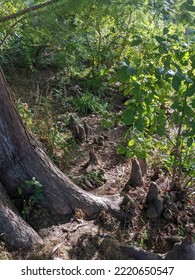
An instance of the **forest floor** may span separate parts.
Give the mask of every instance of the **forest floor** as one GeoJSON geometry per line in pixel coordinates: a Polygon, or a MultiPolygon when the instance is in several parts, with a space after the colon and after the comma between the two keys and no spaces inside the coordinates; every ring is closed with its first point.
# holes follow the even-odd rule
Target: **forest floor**
{"type": "MultiPolygon", "coordinates": [[[[190,234],[195,238],[195,201],[182,190],[174,190],[173,208],[167,204],[160,216],[154,220],[145,215],[145,203],[151,181],[155,181],[159,191],[159,197],[165,200],[170,191],[170,184],[171,176],[163,166],[158,166],[160,163],[154,149],[154,153],[147,163],[147,174],[143,177],[144,185],[129,189],[128,194],[135,203],[135,214],[132,219],[121,222],[111,215],[103,211],[93,221],[88,221],[80,209],[76,210],[74,216],[66,223],[52,225],[49,216],[37,214],[41,209],[33,209],[28,221],[39,233],[44,241],[43,245],[28,252],[9,251],[3,243],[0,244],[0,259],[126,259],[130,258],[120,248],[120,244],[139,247],[151,252],[163,254],[171,250],[175,242],[180,241],[190,234]],[[159,167],[161,172],[155,173],[159,167]]],[[[49,113],[50,119],[55,120],[58,126],[58,130],[64,138],[70,145],[64,150],[62,145],[53,145],[52,150],[53,159],[62,171],[66,174],[80,187],[97,195],[121,195],[121,201],[124,195],[122,191],[131,176],[131,160],[117,153],[117,148],[124,140],[124,134],[127,129],[122,123],[116,122],[110,127],[104,128],[106,120],[102,114],[92,113],[78,117],[81,126],[85,121],[92,130],[87,140],[80,144],[73,141],[71,143],[72,136],[69,131],[64,128],[64,124],[71,114],[75,115],[65,102],[68,94],[67,92],[62,104],[62,98],[50,98],[51,113],[49,113]],[[88,170],[84,167],[89,158],[89,153],[93,150],[99,162],[96,167],[88,170]],[[98,143],[98,136],[102,139],[104,143],[98,143]]],[[[31,118],[30,114],[33,110],[34,105],[46,89],[47,83],[42,80],[42,84],[36,84],[35,79],[28,76],[15,76],[10,82],[10,88],[17,105],[21,107],[22,118],[26,112],[26,121],[31,118]],[[22,108],[20,104],[26,104],[22,108]]],[[[109,109],[119,116],[124,103],[123,98],[119,92],[113,92],[112,95],[106,96],[103,101],[109,104],[109,109]]],[[[47,151],[48,134],[44,137],[37,132],[36,136],[44,145],[47,151]]],[[[52,87],[50,82],[47,92],[51,95],[52,87]]],[[[48,75],[47,80],[52,78],[48,75]]],[[[41,114],[45,115],[42,109],[41,114]]]]}

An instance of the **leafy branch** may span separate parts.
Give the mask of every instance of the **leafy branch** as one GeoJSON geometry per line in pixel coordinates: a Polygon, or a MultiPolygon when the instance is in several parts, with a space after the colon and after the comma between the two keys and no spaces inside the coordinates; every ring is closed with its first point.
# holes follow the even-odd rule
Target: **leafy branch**
{"type": "Polygon", "coordinates": [[[1,17],[0,18],[0,23],[2,23],[10,20],[15,19],[19,17],[32,11],[40,9],[53,4],[58,2],[61,0],[49,0],[51,1],[43,2],[45,3],[35,5],[24,9],[15,13],[13,13],[7,16],[1,17]]]}

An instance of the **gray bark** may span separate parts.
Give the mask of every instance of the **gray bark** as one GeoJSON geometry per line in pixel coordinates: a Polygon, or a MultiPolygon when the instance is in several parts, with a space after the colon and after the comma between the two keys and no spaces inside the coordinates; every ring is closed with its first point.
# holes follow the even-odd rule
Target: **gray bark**
{"type": "Polygon", "coordinates": [[[40,236],[22,219],[17,210],[16,210],[9,197],[6,193],[1,183],[0,184],[0,237],[13,248],[22,249],[26,249],[31,247],[35,244],[40,243],[42,243],[42,240],[40,236]]]}

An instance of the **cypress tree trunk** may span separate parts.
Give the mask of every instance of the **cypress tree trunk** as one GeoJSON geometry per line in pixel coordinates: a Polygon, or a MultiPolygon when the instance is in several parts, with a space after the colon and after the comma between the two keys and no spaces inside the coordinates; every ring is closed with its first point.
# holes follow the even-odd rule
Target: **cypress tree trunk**
{"type": "MultiPolygon", "coordinates": [[[[47,208],[55,214],[69,215],[73,213],[76,208],[81,209],[87,216],[91,217],[103,209],[112,211],[116,215],[123,217],[124,212],[121,212],[119,205],[119,199],[116,197],[98,197],[83,190],[77,186],[65,175],[56,167],[44,152],[38,145],[36,141],[27,131],[21,120],[11,99],[4,75],[2,69],[0,69],[0,155],[0,181],[3,185],[8,195],[12,199],[19,197],[18,190],[18,186],[26,180],[32,179],[33,176],[43,185],[43,194],[44,198],[40,201],[41,205],[47,208]]],[[[1,217],[0,222],[0,228],[2,228],[2,223],[4,223],[4,230],[10,226],[9,215],[1,217]],[[6,224],[6,219],[8,220],[6,224]]],[[[9,207],[7,202],[4,202],[5,196],[0,188],[1,204],[3,208],[4,203],[9,207]]],[[[34,190],[24,189],[24,193],[27,197],[31,195],[34,190]]],[[[26,232],[26,239],[22,237],[24,241],[28,239],[28,235],[26,232]]],[[[18,216],[18,222],[24,223],[24,221],[20,220],[18,216]]]]}

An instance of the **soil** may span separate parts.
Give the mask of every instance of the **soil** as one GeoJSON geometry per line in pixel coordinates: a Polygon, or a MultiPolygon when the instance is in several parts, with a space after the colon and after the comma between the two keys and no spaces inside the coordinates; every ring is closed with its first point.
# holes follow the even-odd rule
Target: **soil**
{"type": "MultiPolygon", "coordinates": [[[[10,252],[5,248],[3,242],[0,246],[1,253],[0,258],[27,259],[129,259],[125,252],[121,251],[120,244],[136,246],[155,253],[165,253],[172,249],[174,243],[170,237],[176,236],[178,239],[190,235],[195,236],[195,201],[179,188],[175,189],[172,193],[170,190],[170,177],[166,170],[163,170],[162,166],[155,166],[150,162],[148,162],[147,175],[143,177],[144,185],[130,188],[128,194],[135,204],[135,214],[129,219],[128,215],[126,221],[120,222],[114,217],[103,211],[92,221],[88,221],[80,209],[75,210],[74,217],[65,217],[63,224],[61,217],[52,217],[46,210],[37,208],[33,210],[29,222],[37,230],[44,240],[43,246],[37,248],[33,248],[30,252],[10,252]],[[167,196],[174,196],[173,200],[167,204],[164,201],[164,211],[154,220],[150,219],[146,214],[147,211],[145,202],[152,179],[157,184],[159,192],[159,197],[166,201],[167,196]],[[155,168],[161,168],[161,172],[154,178],[155,168]],[[175,206],[175,210],[171,210],[170,203],[175,206]]],[[[116,150],[117,146],[123,142],[123,137],[127,128],[119,123],[107,129],[103,127],[103,116],[96,114],[91,114],[79,118],[79,123],[82,125],[84,121],[92,128],[91,133],[87,141],[78,145],[78,149],[74,149],[67,163],[68,164],[60,164],[59,159],[62,155],[57,151],[58,160],[57,162],[62,171],[67,174],[70,178],[87,191],[95,193],[97,195],[111,195],[120,194],[122,200],[124,196],[123,189],[130,177],[131,171],[131,160],[119,155],[116,150]],[[89,159],[89,152],[93,150],[98,158],[98,164],[94,166],[88,171],[83,167],[89,159]],[[94,138],[104,135],[104,145],[100,146],[94,142],[94,138]],[[91,172],[96,172],[96,176],[92,178],[90,176],[91,172]],[[90,184],[86,183],[87,180],[90,184]]],[[[22,78],[15,74],[11,82],[11,90],[14,95],[15,100],[20,99],[32,107],[37,93],[36,77],[22,75],[22,78]]],[[[108,102],[112,105],[112,110],[119,115],[120,115],[123,104],[123,98],[120,93],[113,93],[113,95],[106,97],[108,102]]],[[[60,118],[67,113],[56,100],[54,107],[55,119],[60,118]],[[60,110],[55,109],[60,107],[60,110]]],[[[46,81],[51,80],[52,74],[43,75],[45,80],[39,86],[39,90],[44,92],[46,81]]],[[[74,112],[68,112],[70,116],[74,112]]]]}

